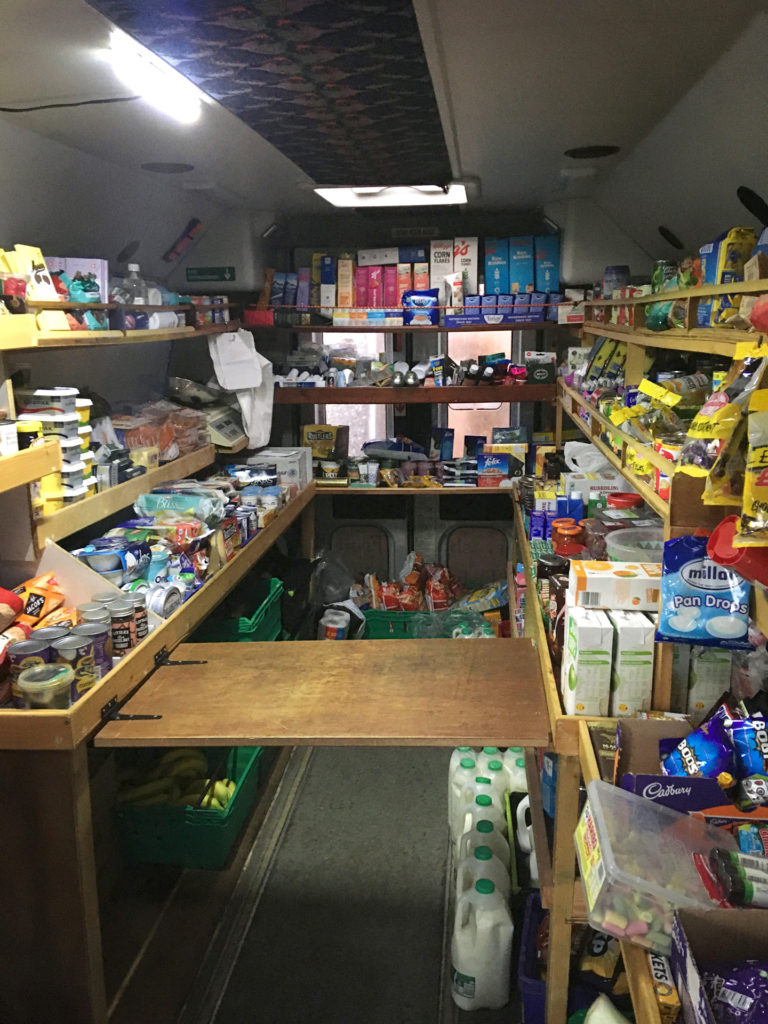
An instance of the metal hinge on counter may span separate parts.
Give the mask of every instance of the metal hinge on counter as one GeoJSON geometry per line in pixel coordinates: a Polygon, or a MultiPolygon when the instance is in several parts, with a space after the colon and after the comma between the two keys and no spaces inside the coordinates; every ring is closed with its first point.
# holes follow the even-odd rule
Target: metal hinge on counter
{"type": "Polygon", "coordinates": [[[189,665],[194,665],[207,664],[207,660],[171,660],[170,655],[166,647],[164,645],[154,656],[155,668],[171,666],[171,667],[189,665]]]}
{"type": "Polygon", "coordinates": [[[127,714],[120,711],[121,705],[116,695],[104,705],[101,710],[101,716],[102,720],[117,721],[140,720],[157,720],[162,718],[162,715],[150,714],[127,714]]]}

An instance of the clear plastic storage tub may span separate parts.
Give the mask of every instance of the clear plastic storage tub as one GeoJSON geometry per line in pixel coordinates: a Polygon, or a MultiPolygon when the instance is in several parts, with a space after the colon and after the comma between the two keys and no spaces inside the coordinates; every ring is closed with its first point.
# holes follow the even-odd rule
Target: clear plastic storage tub
{"type": "Polygon", "coordinates": [[[615,531],[606,537],[607,556],[610,561],[623,562],[661,562],[663,553],[664,533],[662,529],[647,528],[629,528],[615,531]]]}
{"type": "Polygon", "coordinates": [[[704,873],[708,872],[708,853],[715,846],[736,850],[736,842],[731,833],[599,780],[592,780],[587,787],[588,798],[581,815],[574,837],[587,904],[590,925],[594,928],[662,954],[669,956],[674,909],[681,908],[709,910],[715,907],[697,867],[699,859],[704,873]]]}

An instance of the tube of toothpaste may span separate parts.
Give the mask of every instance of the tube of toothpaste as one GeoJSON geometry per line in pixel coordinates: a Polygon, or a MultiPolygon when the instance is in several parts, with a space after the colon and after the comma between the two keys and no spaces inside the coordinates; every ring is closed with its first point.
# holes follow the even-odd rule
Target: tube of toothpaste
{"type": "Polygon", "coordinates": [[[712,561],[706,553],[707,536],[684,536],[665,542],[662,567],[661,596],[661,609],[656,637],[657,641],[750,650],[751,646],[748,637],[748,610],[751,585],[735,572],[712,561]]]}

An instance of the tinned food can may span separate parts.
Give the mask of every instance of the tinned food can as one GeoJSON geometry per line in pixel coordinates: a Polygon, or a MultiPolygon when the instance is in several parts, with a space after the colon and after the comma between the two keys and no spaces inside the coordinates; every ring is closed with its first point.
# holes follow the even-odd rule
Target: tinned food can
{"type": "Polygon", "coordinates": [[[9,646],[7,653],[11,678],[11,693],[13,706],[17,708],[25,708],[25,703],[22,694],[18,686],[18,678],[23,670],[48,663],[54,660],[52,648],[48,641],[36,639],[17,641],[9,646]]]}
{"type": "Polygon", "coordinates": [[[55,661],[66,664],[71,668],[73,675],[71,694],[72,704],[76,701],[99,681],[101,674],[96,662],[93,638],[88,636],[78,635],[73,633],[68,636],[54,642],[52,646],[55,653],[55,661]]]}

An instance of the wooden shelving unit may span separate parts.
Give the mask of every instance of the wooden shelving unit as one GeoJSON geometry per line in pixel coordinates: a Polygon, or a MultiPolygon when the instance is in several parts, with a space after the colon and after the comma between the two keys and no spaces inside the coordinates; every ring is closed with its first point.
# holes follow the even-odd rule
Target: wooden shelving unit
{"type": "Polygon", "coordinates": [[[302,333],[387,333],[402,334],[406,333],[419,334],[474,333],[526,330],[569,329],[580,328],[582,324],[559,324],[553,321],[544,320],[490,325],[484,324],[456,327],[448,327],[441,325],[417,326],[419,325],[397,326],[362,322],[346,326],[296,324],[298,325],[247,325],[247,329],[255,332],[270,331],[302,333]]]}
{"type": "Polygon", "coordinates": [[[36,545],[40,550],[48,540],[56,541],[99,521],[110,515],[127,507],[141,494],[169,480],[183,479],[211,464],[215,458],[215,450],[211,444],[158,467],[140,476],[96,494],[46,517],[35,526],[36,545]]]}
{"type": "Polygon", "coordinates": [[[581,325],[586,334],[602,336],[646,347],[689,352],[701,352],[705,350],[713,354],[733,357],[736,345],[742,340],[755,341],[760,336],[753,332],[712,328],[673,329],[663,332],[656,332],[642,328],[636,328],[590,320],[581,325]]]}
{"type": "Polygon", "coordinates": [[[382,486],[372,487],[336,486],[317,484],[317,497],[325,495],[337,496],[342,495],[349,495],[371,497],[404,496],[421,497],[474,496],[505,495],[509,501],[513,496],[511,487],[478,487],[474,486],[462,487],[390,487],[382,486]]]}
{"type": "MultiPolygon", "coordinates": [[[[170,341],[207,336],[240,329],[240,321],[234,320],[219,324],[207,324],[203,327],[185,326],[152,330],[123,331],[119,330],[39,332],[36,327],[35,317],[30,314],[16,314],[0,317],[0,351],[12,351],[34,349],[80,348],[90,346],[118,345],[170,341]]],[[[178,307],[155,307],[164,311],[173,310],[178,307]]],[[[194,310],[199,307],[180,307],[194,310]]],[[[201,307],[206,309],[222,307],[201,307]]]]}
{"type": "Polygon", "coordinates": [[[47,441],[41,444],[11,455],[0,457],[0,493],[25,485],[40,479],[44,475],[60,470],[62,462],[60,446],[57,441],[47,441]]]}
{"type": "Polygon", "coordinates": [[[275,389],[274,400],[277,405],[360,404],[454,404],[554,402],[557,396],[556,385],[522,384],[431,387],[424,386],[395,388],[389,387],[295,387],[280,387],[275,389]]]}

